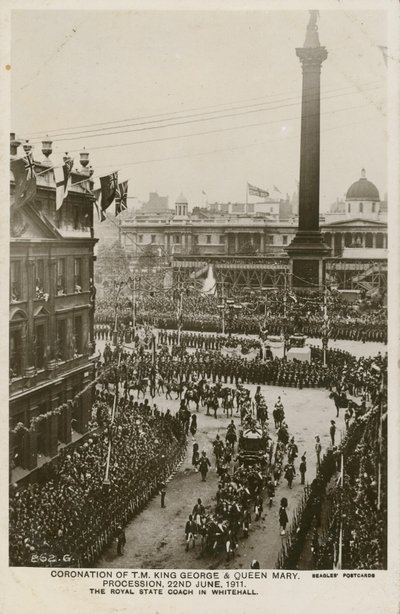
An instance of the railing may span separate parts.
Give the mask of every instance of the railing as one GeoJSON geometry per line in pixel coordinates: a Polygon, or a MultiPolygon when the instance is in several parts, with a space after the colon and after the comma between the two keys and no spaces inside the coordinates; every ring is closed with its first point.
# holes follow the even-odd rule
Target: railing
{"type": "Polygon", "coordinates": [[[83,354],[73,358],[63,361],[57,362],[55,368],[51,370],[49,368],[39,369],[35,370],[32,375],[26,374],[10,380],[9,389],[9,393],[10,397],[25,390],[33,388],[47,381],[51,381],[64,374],[74,369],[84,365],[89,362],[90,354],[83,354]]]}

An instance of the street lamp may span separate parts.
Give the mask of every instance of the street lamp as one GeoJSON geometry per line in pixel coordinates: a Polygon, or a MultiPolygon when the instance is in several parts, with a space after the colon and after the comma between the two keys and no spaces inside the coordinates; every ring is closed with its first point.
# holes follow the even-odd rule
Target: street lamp
{"type": "Polygon", "coordinates": [[[118,344],[118,301],[121,290],[124,283],[123,281],[118,281],[120,282],[114,280],[114,310],[115,314],[114,321],[114,328],[112,338],[112,344],[117,347],[118,344]]]}
{"type": "Polygon", "coordinates": [[[132,323],[133,335],[135,335],[136,322],[137,310],[137,300],[136,298],[137,284],[140,285],[141,277],[139,272],[135,270],[133,277],[129,277],[127,281],[130,287],[131,291],[131,297],[132,319],[132,323]]]}

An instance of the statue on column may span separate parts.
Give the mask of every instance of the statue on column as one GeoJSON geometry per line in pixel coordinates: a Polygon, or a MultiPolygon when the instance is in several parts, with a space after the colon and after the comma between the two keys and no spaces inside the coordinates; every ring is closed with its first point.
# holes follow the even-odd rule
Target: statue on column
{"type": "Polygon", "coordinates": [[[317,22],[319,18],[319,10],[309,10],[310,16],[309,21],[307,26],[306,37],[304,47],[319,47],[320,45],[318,34],[318,29],[317,22]]]}

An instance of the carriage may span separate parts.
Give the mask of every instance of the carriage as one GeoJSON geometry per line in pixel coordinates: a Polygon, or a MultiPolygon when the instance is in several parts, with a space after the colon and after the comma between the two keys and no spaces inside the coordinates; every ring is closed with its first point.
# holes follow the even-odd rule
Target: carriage
{"type": "Polygon", "coordinates": [[[269,460],[268,447],[269,440],[267,430],[258,420],[252,419],[247,421],[243,424],[243,428],[240,432],[239,437],[239,442],[238,455],[240,464],[242,464],[247,467],[259,464],[264,470],[267,468],[269,460]]]}

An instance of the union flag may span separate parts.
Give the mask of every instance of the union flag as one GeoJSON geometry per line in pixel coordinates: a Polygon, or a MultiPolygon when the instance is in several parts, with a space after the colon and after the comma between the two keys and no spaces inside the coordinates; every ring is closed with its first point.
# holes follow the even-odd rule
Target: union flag
{"type": "Polygon", "coordinates": [[[104,177],[100,177],[101,193],[101,221],[104,221],[106,218],[104,211],[111,205],[114,200],[116,196],[116,192],[118,187],[118,171],[116,171],[104,177]]]}
{"type": "Polygon", "coordinates": [[[30,153],[23,158],[16,159],[11,161],[11,170],[14,176],[15,187],[11,204],[16,210],[21,207],[26,203],[32,201],[36,195],[36,178],[34,162],[30,153]]]}
{"type": "Polygon", "coordinates": [[[122,211],[127,209],[128,181],[124,181],[119,184],[116,190],[115,203],[115,215],[117,216],[122,211]]]}

